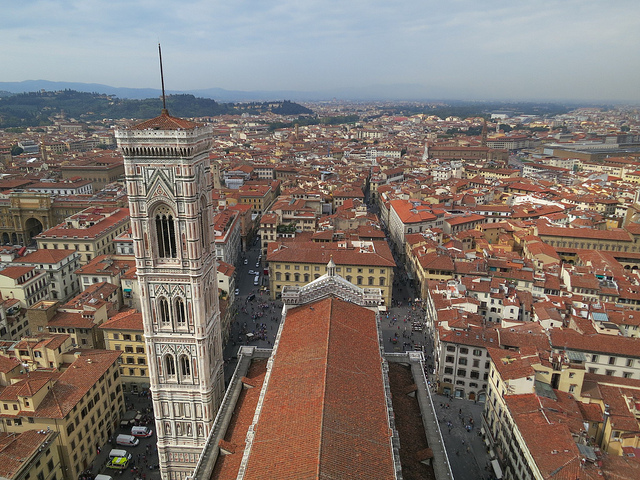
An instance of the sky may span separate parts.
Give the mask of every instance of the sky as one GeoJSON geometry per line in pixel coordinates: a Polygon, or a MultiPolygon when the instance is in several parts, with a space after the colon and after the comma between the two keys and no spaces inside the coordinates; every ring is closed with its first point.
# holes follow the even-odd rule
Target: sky
{"type": "Polygon", "coordinates": [[[193,90],[211,88],[233,90],[346,92],[363,90],[400,92],[408,96],[470,100],[595,100],[640,102],[640,0],[541,0],[533,1],[455,0],[168,0],[2,0],[0,7],[0,81],[45,80],[107,84],[115,87],[160,88],[157,43],[162,43],[165,83],[167,90],[193,90]]]}

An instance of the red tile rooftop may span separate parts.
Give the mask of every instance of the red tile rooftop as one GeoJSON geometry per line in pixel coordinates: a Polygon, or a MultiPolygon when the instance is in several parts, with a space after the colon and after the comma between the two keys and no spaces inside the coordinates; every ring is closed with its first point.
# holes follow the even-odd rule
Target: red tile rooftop
{"type": "Polygon", "coordinates": [[[48,433],[49,432],[41,433],[35,430],[28,430],[21,433],[0,433],[0,477],[8,479],[17,478],[26,465],[37,455],[39,450],[42,451],[53,438],[54,432],[48,433]]]}
{"type": "Polygon", "coordinates": [[[200,125],[197,123],[187,120],[169,115],[167,110],[163,109],[160,116],[144,121],[129,128],[132,130],[179,130],[192,129],[200,125]]]}
{"type": "Polygon", "coordinates": [[[39,249],[22,257],[19,257],[13,260],[14,263],[18,262],[21,263],[48,264],[55,264],[74,254],[76,250],[68,249],[39,249]]]}
{"type": "Polygon", "coordinates": [[[245,473],[244,479],[311,478],[389,479],[394,477],[394,468],[379,345],[375,315],[372,311],[335,298],[328,298],[311,304],[290,309],[282,330],[261,412],[258,419],[245,473]],[[354,343],[359,346],[358,355],[351,355],[354,343]],[[273,455],[275,447],[284,455],[273,455]]]}
{"type": "Polygon", "coordinates": [[[143,325],[142,314],[134,309],[129,309],[118,313],[110,318],[97,328],[104,329],[127,330],[144,331],[143,325]]]}
{"type": "Polygon", "coordinates": [[[35,271],[35,267],[27,266],[24,267],[20,266],[9,266],[11,267],[6,267],[0,271],[0,275],[16,280],[28,273],[32,271],[35,271]]]}

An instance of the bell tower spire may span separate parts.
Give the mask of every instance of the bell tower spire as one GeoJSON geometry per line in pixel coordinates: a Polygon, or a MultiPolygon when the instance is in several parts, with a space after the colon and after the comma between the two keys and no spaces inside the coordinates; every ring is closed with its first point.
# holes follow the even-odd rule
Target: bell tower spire
{"type": "Polygon", "coordinates": [[[212,127],[172,116],[163,108],[161,115],[126,129],[116,131],[116,138],[123,153],[137,272],[141,295],[141,306],[157,435],[157,443],[162,479],[182,480],[194,470],[213,424],[224,394],[222,341],[214,240],[209,151],[212,141],[212,127]]]}

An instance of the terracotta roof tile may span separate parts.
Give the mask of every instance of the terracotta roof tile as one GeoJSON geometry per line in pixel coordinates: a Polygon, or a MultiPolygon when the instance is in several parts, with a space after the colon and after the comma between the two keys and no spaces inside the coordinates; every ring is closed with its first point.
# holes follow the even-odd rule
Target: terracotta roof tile
{"type": "Polygon", "coordinates": [[[143,325],[142,314],[133,308],[129,310],[121,311],[99,326],[98,328],[103,329],[129,330],[138,331],[144,331],[143,325]]]}
{"type": "Polygon", "coordinates": [[[315,478],[386,479],[394,477],[394,467],[381,364],[381,357],[375,315],[372,311],[335,298],[329,298],[290,310],[283,327],[270,378],[245,474],[245,480],[272,478],[315,478]],[[354,355],[351,346],[358,343],[358,355],[354,355]],[[275,448],[287,454],[272,455],[275,448]]]}
{"type": "Polygon", "coordinates": [[[162,113],[157,117],[145,121],[131,127],[129,128],[132,130],[180,130],[191,129],[200,125],[197,123],[177,117],[170,116],[166,109],[163,109],[162,113]]]}

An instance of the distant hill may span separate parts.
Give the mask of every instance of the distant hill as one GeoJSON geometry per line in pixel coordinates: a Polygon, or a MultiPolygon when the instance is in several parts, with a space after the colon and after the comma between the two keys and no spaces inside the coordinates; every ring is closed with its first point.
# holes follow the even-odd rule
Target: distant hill
{"type": "MultiPolygon", "coordinates": [[[[105,94],[125,99],[134,99],[138,100],[161,97],[161,89],[116,87],[102,84],[71,82],[59,82],[44,80],[30,80],[18,82],[0,82],[0,97],[3,91],[14,93],[24,93],[42,91],[74,90],[80,92],[105,94]]],[[[209,88],[207,89],[180,91],[168,90],[166,94],[189,94],[202,98],[207,98],[225,102],[271,101],[288,98],[298,100],[323,99],[326,95],[310,92],[274,91],[234,91],[217,88],[209,88]]]]}
{"type": "MultiPolygon", "coordinates": [[[[68,117],[86,121],[108,118],[133,118],[146,119],[158,115],[162,107],[161,98],[133,99],[122,99],[114,95],[82,92],[71,90],[60,90],[58,91],[42,91],[14,94],[0,98],[0,128],[15,127],[38,126],[50,124],[52,115],[63,113],[68,117]]],[[[186,94],[167,96],[167,107],[172,115],[184,117],[203,117],[230,114],[248,113],[257,114],[268,112],[284,115],[311,115],[313,111],[292,101],[266,102],[256,102],[239,104],[229,103],[219,103],[212,99],[200,98],[186,94]]]]}
{"type": "MultiPolygon", "coordinates": [[[[254,91],[247,91],[227,90],[220,88],[212,88],[180,91],[168,89],[167,94],[190,94],[197,97],[214,99],[223,102],[236,102],[269,101],[284,99],[290,99],[296,101],[325,101],[335,99],[340,99],[362,101],[375,101],[388,100],[393,101],[441,99],[447,97],[447,90],[434,85],[427,89],[424,85],[406,84],[395,84],[393,85],[362,85],[352,88],[321,91],[300,91],[282,90],[268,91],[264,90],[254,91]]],[[[129,99],[137,99],[158,98],[161,94],[161,89],[115,87],[102,84],[71,82],[59,82],[44,80],[29,80],[18,82],[0,82],[0,97],[2,90],[13,93],[23,93],[43,90],[47,91],[70,90],[81,92],[107,94],[129,99]]]]}

